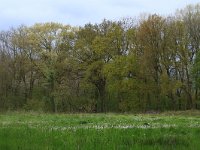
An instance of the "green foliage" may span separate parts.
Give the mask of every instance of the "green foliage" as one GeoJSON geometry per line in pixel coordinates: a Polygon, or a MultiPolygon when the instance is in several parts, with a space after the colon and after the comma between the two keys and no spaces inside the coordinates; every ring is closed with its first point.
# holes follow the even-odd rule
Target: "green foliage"
{"type": "Polygon", "coordinates": [[[32,26],[21,26],[0,33],[0,110],[41,110],[53,112],[123,112],[176,110],[195,109],[199,109],[200,81],[199,73],[200,67],[200,55],[199,57],[200,38],[199,34],[200,29],[199,4],[195,5],[190,5],[176,13],[176,15],[169,17],[163,17],[157,14],[149,15],[142,19],[124,18],[118,21],[103,20],[100,24],[87,24],[82,27],[74,27],[57,23],[39,23],[32,26]]]}
{"type": "Polygon", "coordinates": [[[113,95],[115,96],[112,98],[118,99],[118,102],[116,102],[119,106],[119,110],[124,111],[131,111],[139,109],[138,97],[136,96],[139,94],[140,82],[138,76],[138,65],[136,59],[133,55],[128,55],[130,56],[117,56],[115,59],[105,66],[104,70],[105,76],[106,74],[108,84],[107,88],[112,96],[113,95]]]}

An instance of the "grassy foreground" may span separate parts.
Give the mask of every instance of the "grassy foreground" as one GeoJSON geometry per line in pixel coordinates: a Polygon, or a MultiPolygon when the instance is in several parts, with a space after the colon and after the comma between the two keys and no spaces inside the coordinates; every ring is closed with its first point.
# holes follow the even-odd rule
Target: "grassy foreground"
{"type": "Polygon", "coordinates": [[[153,114],[140,114],[136,115],[126,114],[55,114],[25,113],[8,113],[0,114],[0,149],[5,150],[53,150],[51,149],[60,150],[64,149],[68,150],[72,149],[89,150],[102,150],[125,149],[142,150],[140,149],[149,150],[155,150],[159,149],[164,150],[176,149],[181,150],[200,150],[200,112],[188,112],[184,113],[180,112],[181,113],[153,114]]]}

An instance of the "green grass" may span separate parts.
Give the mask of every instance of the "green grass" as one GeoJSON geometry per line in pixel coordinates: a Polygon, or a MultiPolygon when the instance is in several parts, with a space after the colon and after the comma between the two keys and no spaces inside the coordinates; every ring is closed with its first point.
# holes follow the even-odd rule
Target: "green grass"
{"type": "Polygon", "coordinates": [[[84,150],[103,150],[107,149],[110,150],[114,149],[118,150],[125,149],[142,150],[140,149],[149,150],[169,150],[173,149],[184,150],[200,150],[200,112],[196,111],[188,112],[176,112],[178,113],[171,112],[160,114],[140,114],[136,115],[132,114],[50,114],[28,113],[5,113],[0,115],[0,150],[54,150],[64,149],[71,150],[77,149],[84,150]]]}

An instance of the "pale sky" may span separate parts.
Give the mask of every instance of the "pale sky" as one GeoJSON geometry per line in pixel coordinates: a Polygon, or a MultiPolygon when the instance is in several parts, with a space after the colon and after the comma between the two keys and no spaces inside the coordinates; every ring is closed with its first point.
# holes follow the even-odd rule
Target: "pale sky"
{"type": "Polygon", "coordinates": [[[156,13],[162,15],[169,15],[174,13],[178,9],[184,8],[187,4],[197,4],[200,0],[0,0],[0,30],[6,30],[12,27],[16,27],[22,24],[28,25],[32,25],[35,23],[53,22],[57,22],[65,24],[69,24],[75,26],[82,26],[87,23],[100,23],[104,18],[106,19],[117,20],[123,17],[136,17],[143,13],[156,13]]]}

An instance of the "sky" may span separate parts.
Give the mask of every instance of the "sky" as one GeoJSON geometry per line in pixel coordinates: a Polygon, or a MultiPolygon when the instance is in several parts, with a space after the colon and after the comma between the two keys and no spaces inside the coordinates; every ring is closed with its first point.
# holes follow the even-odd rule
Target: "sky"
{"type": "Polygon", "coordinates": [[[69,24],[75,26],[82,26],[87,23],[100,23],[104,18],[106,19],[117,20],[123,17],[136,17],[144,13],[149,13],[153,14],[156,13],[162,15],[169,15],[174,13],[178,9],[184,8],[187,4],[197,4],[200,0],[0,0],[0,30],[7,30],[12,27],[17,27],[22,24],[30,26],[36,23],[52,22],[56,22],[64,24],[69,24]]]}

